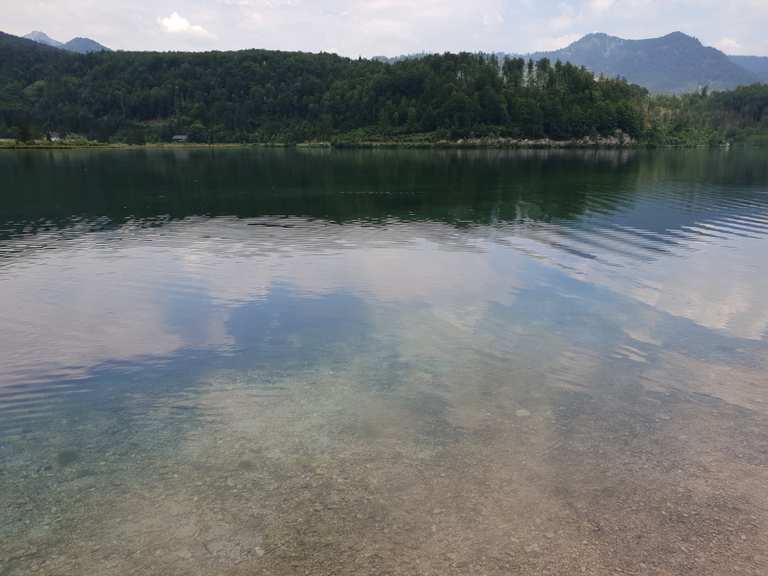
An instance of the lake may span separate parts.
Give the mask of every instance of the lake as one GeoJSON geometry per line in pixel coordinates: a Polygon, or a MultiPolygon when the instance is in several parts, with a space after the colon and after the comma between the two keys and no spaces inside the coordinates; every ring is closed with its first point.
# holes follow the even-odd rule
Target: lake
{"type": "Polygon", "coordinates": [[[0,152],[0,575],[432,574],[437,575],[715,575],[768,573],[768,150],[712,151],[395,151],[143,149],[125,150],[0,152]]]}

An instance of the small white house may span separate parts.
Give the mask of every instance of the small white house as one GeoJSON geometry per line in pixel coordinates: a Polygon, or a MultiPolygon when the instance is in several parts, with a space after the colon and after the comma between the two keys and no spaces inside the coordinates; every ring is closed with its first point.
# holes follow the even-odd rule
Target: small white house
{"type": "Polygon", "coordinates": [[[171,140],[175,143],[184,143],[188,142],[189,137],[187,136],[189,135],[174,135],[171,140]]]}

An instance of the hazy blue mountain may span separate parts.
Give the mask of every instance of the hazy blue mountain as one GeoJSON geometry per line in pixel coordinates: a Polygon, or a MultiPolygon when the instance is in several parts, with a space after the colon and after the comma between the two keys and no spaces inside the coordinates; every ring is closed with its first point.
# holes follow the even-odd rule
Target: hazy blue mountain
{"type": "MultiPolygon", "coordinates": [[[[549,52],[540,52],[528,55],[535,59],[546,58],[565,61],[584,66],[596,73],[611,76],[619,76],[659,93],[677,93],[694,91],[706,86],[713,90],[725,90],[757,82],[768,82],[768,57],[740,56],[729,56],[714,48],[703,46],[699,40],[680,32],[675,32],[662,37],[638,40],[628,40],[602,33],[589,34],[565,48],[549,52]]],[[[37,30],[23,37],[39,43],[77,53],[86,53],[111,50],[92,39],[77,37],[63,44],[37,30]]],[[[427,55],[423,53],[389,57],[375,57],[374,60],[390,63],[419,58],[427,55]]]]}
{"type": "Polygon", "coordinates": [[[77,53],[86,53],[104,51],[110,51],[110,49],[89,38],[77,37],[65,43],[60,42],[51,38],[43,32],[38,31],[34,31],[24,36],[24,38],[46,45],[77,53]]]}
{"type": "Polygon", "coordinates": [[[730,56],[731,60],[738,65],[752,73],[761,82],[768,83],[768,57],[748,56],[730,56]]]}
{"type": "Polygon", "coordinates": [[[24,36],[24,38],[43,44],[50,46],[59,48],[63,47],[63,44],[51,38],[43,32],[39,31],[34,31],[24,36]]]}
{"type": "Polygon", "coordinates": [[[693,91],[708,85],[709,89],[727,89],[756,82],[758,77],[717,49],[703,46],[699,40],[679,31],[659,38],[636,40],[628,40],[601,33],[590,34],[563,49],[550,52],[542,52],[531,55],[534,59],[547,58],[585,66],[594,72],[612,76],[621,76],[654,92],[675,93],[693,91]]]}
{"type": "Polygon", "coordinates": [[[77,37],[64,44],[61,48],[72,52],[83,53],[87,53],[105,51],[110,51],[110,49],[95,41],[88,38],[77,37]]]}

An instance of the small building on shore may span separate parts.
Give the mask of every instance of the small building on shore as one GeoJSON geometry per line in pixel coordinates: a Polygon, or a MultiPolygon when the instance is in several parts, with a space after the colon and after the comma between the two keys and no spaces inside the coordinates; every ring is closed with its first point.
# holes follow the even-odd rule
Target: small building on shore
{"type": "Polygon", "coordinates": [[[172,138],[172,142],[177,143],[184,143],[188,142],[190,136],[186,135],[174,135],[172,138]]]}

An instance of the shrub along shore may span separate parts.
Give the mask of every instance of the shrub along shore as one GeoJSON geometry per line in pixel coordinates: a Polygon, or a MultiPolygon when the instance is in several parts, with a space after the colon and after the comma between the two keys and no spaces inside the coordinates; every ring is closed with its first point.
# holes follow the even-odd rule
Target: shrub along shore
{"type": "Polygon", "coordinates": [[[224,143],[177,143],[169,142],[134,144],[112,142],[84,141],[69,142],[65,141],[53,142],[46,141],[18,142],[11,140],[0,140],[0,150],[49,150],[104,149],[124,150],[139,149],[231,149],[254,148],[341,149],[522,149],[623,149],[654,148],[728,148],[733,144],[760,146],[768,146],[768,135],[764,138],[757,138],[735,142],[684,142],[660,144],[644,142],[627,137],[615,137],[592,139],[553,140],[549,139],[470,138],[455,140],[405,139],[399,140],[351,140],[288,142],[224,143]]]}

